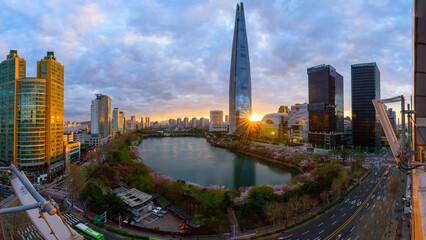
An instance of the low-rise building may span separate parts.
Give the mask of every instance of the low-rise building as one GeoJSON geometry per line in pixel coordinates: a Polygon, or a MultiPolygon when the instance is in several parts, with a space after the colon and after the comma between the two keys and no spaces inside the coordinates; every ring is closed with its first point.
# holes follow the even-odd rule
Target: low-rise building
{"type": "Polygon", "coordinates": [[[134,216],[139,217],[148,212],[152,210],[154,206],[153,202],[151,201],[150,200],[152,196],[139,190],[135,188],[131,188],[133,189],[127,189],[120,192],[116,192],[118,197],[124,202],[129,205],[130,208],[128,209],[134,216]]]}
{"type": "Polygon", "coordinates": [[[64,143],[64,154],[65,164],[66,168],[70,163],[74,163],[80,160],[81,154],[81,146],[80,142],[68,142],[64,143]]]}
{"type": "Polygon", "coordinates": [[[63,134],[63,141],[66,142],[70,142],[74,141],[74,136],[73,132],[67,132],[63,134]]]}

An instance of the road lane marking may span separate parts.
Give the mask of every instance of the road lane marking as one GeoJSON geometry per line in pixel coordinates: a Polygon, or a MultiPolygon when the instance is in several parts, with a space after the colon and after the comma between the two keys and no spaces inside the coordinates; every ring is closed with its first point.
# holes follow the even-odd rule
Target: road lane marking
{"type": "Polygon", "coordinates": [[[333,218],[334,218],[335,214],[334,214],[330,217],[333,218]]]}
{"type": "Polygon", "coordinates": [[[319,227],[324,224],[322,223],[318,224],[320,225],[316,225],[319,227]]]}
{"type": "Polygon", "coordinates": [[[346,215],[346,211],[342,216],[344,217],[346,215]]]}
{"type": "Polygon", "coordinates": [[[337,234],[351,222],[355,217],[362,209],[367,203],[379,186],[381,182],[384,177],[384,173],[381,178],[379,180],[376,185],[361,205],[349,219],[337,229],[330,235],[326,238],[323,240],[328,240],[335,236],[337,234]]]}
{"type": "Polygon", "coordinates": [[[337,221],[335,221],[331,224],[333,225],[337,223],[337,221]]]}
{"type": "Polygon", "coordinates": [[[323,230],[319,232],[319,234],[323,233],[325,230],[323,230]]]}
{"type": "Polygon", "coordinates": [[[309,234],[309,230],[301,234],[303,235],[307,234],[308,232],[309,234]]]}
{"type": "Polygon", "coordinates": [[[354,225],[350,231],[351,233],[355,227],[354,225]]]}

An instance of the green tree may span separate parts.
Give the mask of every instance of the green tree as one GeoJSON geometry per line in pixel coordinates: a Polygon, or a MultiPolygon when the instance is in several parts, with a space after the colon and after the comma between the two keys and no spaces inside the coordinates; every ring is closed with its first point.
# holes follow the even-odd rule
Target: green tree
{"type": "Polygon", "coordinates": [[[295,155],[294,154],[293,160],[296,162],[300,162],[305,157],[303,153],[299,153],[295,155]]]}

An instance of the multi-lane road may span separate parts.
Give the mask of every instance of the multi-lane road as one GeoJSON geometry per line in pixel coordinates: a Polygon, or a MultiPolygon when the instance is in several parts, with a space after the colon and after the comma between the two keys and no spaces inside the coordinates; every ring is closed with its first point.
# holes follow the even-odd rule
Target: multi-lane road
{"type": "Polygon", "coordinates": [[[357,240],[359,237],[356,228],[357,223],[363,220],[364,216],[377,200],[383,199],[386,189],[387,178],[385,174],[387,168],[383,166],[377,170],[377,175],[373,172],[348,196],[343,201],[321,215],[301,226],[281,233],[268,239],[316,240],[329,240],[334,239],[357,240]]]}

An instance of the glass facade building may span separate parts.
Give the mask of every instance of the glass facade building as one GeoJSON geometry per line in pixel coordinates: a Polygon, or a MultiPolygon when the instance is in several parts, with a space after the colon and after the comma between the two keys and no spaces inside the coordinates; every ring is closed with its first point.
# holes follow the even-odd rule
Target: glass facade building
{"type": "Polygon", "coordinates": [[[352,135],[353,145],[356,147],[360,146],[361,148],[370,152],[379,150],[381,139],[381,125],[372,102],[373,99],[380,99],[380,72],[375,62],[371,63],[351,64],[352,113],[352,135]]]}
{"type": "Polygon", "coordinates": [[[110,137],[112,134],[113,127],[112,123],[112,119],[111,98],[106,95],[102,94],[96,94],[96,99],[92,100],[91,111],[91,136],[94,137],[103,137],[101,138],[110,137]]]}
{"type": "Polygon", "coordinates": [[[315,147],[326,147],[332,149],[342,145],[343,143],[344,121],[343,78],[332,66],[323,64],[313,67],[307,69],[309,94],[309,103],[308,107],[309,115],[309,127],[308,142],[311,143],[315,147]]]}
{"type": "Polygon", "coordinates": [[[34,178],[44,174],[54,175],[62,173],[64,169],[63,144],[63,120],[64,76],[64,68],[56,59],[53,52],[48,52],[44,58],[37,62],[37,78],[26,78],[26,64],[25,59],[19,57],[16,50],[11,50],[6,60],[1,62],[0,93],[0,158],[19,166],[21,170],[25,171],[29,178],[34,178]]]}
{"type": "Polygon", "coordinates": [[[236,8],[236,13],[232,51],[230,75],[229,100],[229,132],[231,133],[238,132],[242,127],[245,121],[247,121],[252,112],[251,83],[248,43],[247,38],[243,3],[239,3],[236,8]]]}

